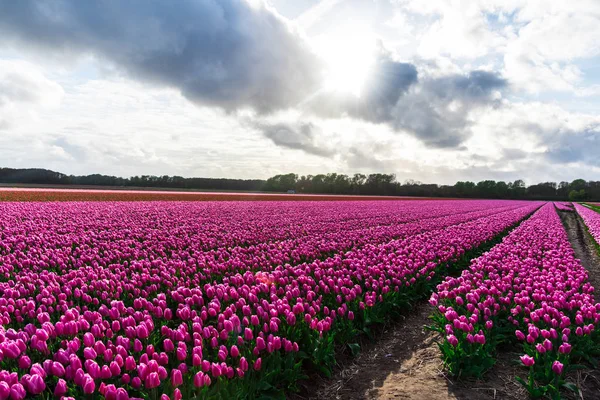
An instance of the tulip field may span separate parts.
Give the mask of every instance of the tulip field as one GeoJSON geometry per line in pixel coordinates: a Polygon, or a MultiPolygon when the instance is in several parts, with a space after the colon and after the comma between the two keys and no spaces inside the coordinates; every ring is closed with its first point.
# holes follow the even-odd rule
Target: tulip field
{"type": "MultiPolygon", "coordinates": [[[[591,357],[598,354],[598,336],[596,328],[600,319],[600,305],[594,300],[594,289],[588,281],[588,273],[575,256],[559,217],[549,202],[512,232],[489,252],[473,261],[470,267],[458,277],[449,277],[437,287],[429,302],[438,308],[434,317],[438,329],[446,335],[444,343],[440,345],[445,363],[452,374],[480,376],[494,364],[497,345],[507,342],[522,349],[521,362],[529,369],[528,380],[519,379],[533,397],[550,396],[556,399],[562,386],[575,390],[564,381],[564,375],[572,365],[587,361],[594,363],[591,357]]],[[[577,204],[575,208],[590,227],[598,226],[599,214],[577,204]]]]}
{"type": "Polygon", "coordinates": [[[574,211],[574,207],[572,203],[568,202],[555,202],[554,205],[558,210],[563,211],[574,211]]]}
{"type": "MultiPolygon", "coordinates": [[[[410,308],[414,302],[431,296],[434,328],[444,333],[440,347],[447,370],[457,376],[480,376],[494,364],[496,345],[506,342],[522,350],[522,362],[529,370],[529,380],[522,382],[533,395],[558,393],[568,370],[597,350],[600,312],[588,274],[574,254],[556,209],[574,210],[568,204],[496,200],[411,200],[375,201],[135,201],[0,202],[0,399],[52,398],[161,399],[204,399],[283,398],[310,371],[328,375],[335,364],[336,350],[343,345],[357,350],[357,337],[371,336],[375,327],[410,308]],[[498,244],[469,263],[482,245],[498,244]],[[465,270],[448,275],[458,265],[467,265],[465,270]]],[[[600,240],[600,214],[575,203],[575,207],[596,240],[600,240]]]]}
{"type": "Polygon", "coordinates": [[[600,244],[600,213],[596,212],[593,210],[580,205],[576,203],[575,207],[579,215],[581,216],[585,223],[591,236],[595,239],[596,243],[600,244]]]}

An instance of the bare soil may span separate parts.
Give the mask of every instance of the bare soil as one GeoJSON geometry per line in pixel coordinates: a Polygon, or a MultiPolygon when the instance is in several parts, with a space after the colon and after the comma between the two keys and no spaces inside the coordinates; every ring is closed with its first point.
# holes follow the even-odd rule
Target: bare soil
{"type": "MultiPolygon", "coordinates": [[[[447,399],[526,399],[525,392],[513,378],[521,368],[510,362],[511,357],[504,354],[494,370],[489,373],[485,381],[456,381],[445,373],[437,345],[440,335],[425,328],[430,322],[429,317],[433,309],[426,301],[415,307],[413,311],[407,314],[404,320],[391,325],[381,332],[377,341],[364,345],[360,354],[355,358],[342,363],[331,379],[313,377],[300,395],[291,396],[295,399],[352,400],[367,399],[443,400],[447,399]]],[[[519,360],[517,354],[513,354],[511,358],[519,360]]]]}
{"type": "MultiPolygon", "coordinates": [[[[433,308],[426,302],[422,302],[406,315],[404,319],[386,327],[379,333],[377,341],[363,344],[361,353],[353,359],[345,355],[340,356],[339,367],[330,379],[314,376],[304,384],[300,393],[289,397],[294,400],[307,399],[332,400],[387,399],[419,400],[476,399],[528,399],[527,393],[515,379],[516,375],[525,378],[526,371],[519,363],[519,354],[512,349],[499,349],[497,363],[487,374],[484,380],[456,381],[445,373],[437,345],[440,335],[425,328],[430,322],[429,317],[433,308]]],[[[589,278],[594,287],[600,288],[600,257],[579,216],[573,212],[559,212],[576,255],[589,272],[589,278]]],[[[579,370],[567,379],[581,387],[581,394],[564,393],[565,397],[584,400],[600,399],[600,370],[579,370]]]]}
{"type": "Polygon", "coordinates": [[[591,237],[586,230],[585,224],[579,215],[575,212],[564,211],[559,213],[567,231],[568,236],[577,257],[582,263],[589,273],[589,279],[596,290],[596,301],[600,301],[600,256],[591,237]]]}

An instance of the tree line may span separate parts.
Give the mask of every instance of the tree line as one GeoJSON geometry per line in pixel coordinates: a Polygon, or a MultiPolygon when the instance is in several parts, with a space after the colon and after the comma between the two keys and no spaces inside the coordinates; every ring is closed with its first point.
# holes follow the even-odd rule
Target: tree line
{"type": "Polygon", "coordinates": [[[270,191],[278,191],[293,190],[299,193],[378,195],[435,197],[479,198],[518,199],[547,200],[567,200],[576,201],[600,199],[600,181],[588,181],[581,179],[577,179],[571,182],[544,182],[526,187],[524,180],[517,180],[510,182],[486,180],[475,183],[470,181],[460,181],[452,185],[427,184],[412,180],[408,180],[403,183],[398,182],[394,174],[355,174],[351,176],[336,173],[300,176],[291,173],[289,174],[277,175],[267,180],[263,190],[270,191]]]}
{"type": "Polygon", "coordinates": [[[0,168],[0,183],[96,186],[162,188],[198,190],[284,192],[293,191],[297,193],[403,196],[474,198],[522,199],[543,200],[600,201],[600,181],[587,181],[579,178],[571,182],[545,182],[527,186],[522,179],[511,182],[488,180],[478,182],[460,181],[453,185],[427,184],[412,180],[400,183],[394,174],[355,174],[351,176],[335,173],[298,176],[293,173],[276,175],[266,180],[254,179],[250,180],[236,179],[192,178],[165,175],[161,176],[145,175],[126,178],[96,174],[83,176],[69,175],[45,169],[22,169],[0,168]]]}

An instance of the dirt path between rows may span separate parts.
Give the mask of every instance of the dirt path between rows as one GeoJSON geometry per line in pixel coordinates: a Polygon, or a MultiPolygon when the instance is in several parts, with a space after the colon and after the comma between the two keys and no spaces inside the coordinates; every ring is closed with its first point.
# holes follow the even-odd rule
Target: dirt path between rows
{"type": "Polygon", "coordinates": [[[380,399],[426,400],[469,399],[526,399],[525,392],[514,378],[517,373],[521,372],[519,367],[510,361],[519,358],[517,354],[501,354],[497,365],[488,375],[485,381],[455,381],[445,373],[437,345],[441,335],[424,328],[430,324],[429,317],[433,308],[425,301],[407,314],[404,320],[391,325],[380,334],[376,342],[366,344],[358,356],[343,363],[331,379],[321,378],[313,378],[300,396],[292,396],[293,399],[343,400],[380,399]]]}
{"type": "MultiPolygon", "coordinates": [[[[523,400],[528,398],[527,393],[515,380],[515,376],[525,374],[518,362],[518,354],[510,350],[499,350],[497,363],[482,381],[456,381],[445,374],[437,345],[440,335],[425,329],[430,323],[431,306],[426,302],[422,302],[406,315],[404,319],[388,326],[380,332],[376,341],[364,344],[358,357],[343,359],[331,379],[314,377],[304,385],[300,394],[290,397],[295,400],[313,399],[328,400],[391,399],[416,400],[479,399],[483,400],[498,399],[523,400]]],[[[573,212],[559,212],[576,255],[589,272],[590,281],[598,292],[597,296],[600,301],[600,258],[580,218],[573,212]]],[[[582,389],[581,396],[565,394],[570,398],[586,400],[600,398],[600,373],[596,370],[582,370],[568,378],[582,389]]]]}
{"type": "Polygon", "coordinates": [[[566,228],[569,239],[575,252],[577,258],[580,259],[583,265],[589,272],[589,280],[596,289],[595,295],[596,301],[600,301],[600,256],[591,237],[587,232],[583,221],[579,215],[575,212],[558,212],[566,228]]]}

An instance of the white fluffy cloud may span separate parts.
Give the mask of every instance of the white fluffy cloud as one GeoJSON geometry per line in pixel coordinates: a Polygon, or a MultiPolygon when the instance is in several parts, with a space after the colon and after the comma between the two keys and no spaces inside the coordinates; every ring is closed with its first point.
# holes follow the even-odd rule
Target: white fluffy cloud
{"type": "Polygon", "coordinates": [[[63,88],[58,84],[50,80],[34,65],[25,61],[0,60],[0,130],[7,130],[17,123],[34,119],[38,110],[45,107],[56,107],[60,102],[63,95],[63,88]]]}

